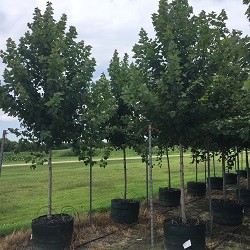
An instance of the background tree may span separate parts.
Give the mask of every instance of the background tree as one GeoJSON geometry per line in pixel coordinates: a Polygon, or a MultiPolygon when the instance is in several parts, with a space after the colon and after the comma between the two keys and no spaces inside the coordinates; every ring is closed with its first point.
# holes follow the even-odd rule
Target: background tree
{"type": "Polygon", "coordinates": [[[213,12],[208,14],[203,11],[198,15],[194,15],[192,8],[186,0],[168,2],[164,0],[159,0],[159,6],[158,13],[153,14],[153,23],[156,34],[156,39],[149,39],[146,32],[142,29],[139,35],[139,42],[133,48],[135,55],[135,63],[141,75],[141,82],[137,81],[131,89],[137,89],[137,92],[145,90],[145,93],[139,101],[134,101],[134,103],[144,103],[141,106],[145,115],[150,122],[154,126],[166,136],[165,140],[170,142],[171,145],[179,145],[180,149],[180,157],[182,201],[182,218],[184,223],[186,219],[184,201],[184,186],[183,161],[183,147],[191,145],[194,140],[197,140],[197,134],[196,129],[206,121],[206,112],[202,109],[200,104],[206,89],[211,83],[220,62],[213,59],[217,51],[217,46],[229,33],[225,23],[227,17],[224,11],[217,15],[213,12]]]}
{"type": "Polygon", "coordinates": [[[110,132],[108,136],[108,141],[117,149],[122,149],[123,153],[124,179],[124,193],[123,198],[126,199],[127,197],[127,173],[126,150],[127,147],[132,147],[136,144],[140,143],[143,139],[143,135],[138,132],[138,128],[140,125],[140,118],[134,111],[132,106],[128,104],[124,96],[126,91],[126,87],[131,81],[134,72],[132,66],[130,66],[128,59],[129,59],[126,53],[121,61],[118,53],[115,49],[114,53],[108,69],[111,85],[111,90],[116,102],[117,107],[115,112],[108,122],[110,128],[110,132]]]}
{"type": "Polygon", "coordinates": [[[250,0],[243,0],[243,4],[249,5],[247,7],[247,9],[246,14],[250,22],[250,0]]]}
{"type": "MultiPolygon", "coordinates": [[[[110,82],[106,79],[105,75],[102,75],[99,80],[94,83],[89,84],[84,95],[79,104],[78,113],[79,111],[79,116],[77,121],[78,125],[78,134],[79,136],[73,144],[74,150],[76,150],[79,156],[79,160],[83,160],[85,164],[90,166],[90,226],[92,223],[92,217],[93,211],[92,207],[93,194],[92,190],[93,184],[92,186],[93,173],[92,169],[95,163],[96,163],[93,159],[95,149],[103,147],[103,140],[106,139],[109,129],[107,126],[107,121],[114,113],[116,109],[116,105],[115,100],[112,94],[111,89],[110,82]]],[[[107,163],[108,154],[109,152],[105,149],[103,158],[100,162],[101,166],[105,167],[107,163]]]]}
{"type": "MultiPolygon", "coordinates": [[[[18,145],[18,142],[9,140],[10,139],[6,138],[4,144],[4,152],[10,152],[15,150],[17,145],[18,145]]],[[[3,139],[1,137],[0,142],[0,146],[1,144],[3,139]]]]}
{"type": "Polygon", "coordinates": [[[49,155],[48,159],[49,173],[49,194],[48,217],[51,217],[52,190],[52,165],[51,160],[53,147],[62,143],[71,141],[75,136],[76,123],[75,122],[79,115],[77,109],[81,98],[85,91],[94,71],[95,61],[91,56],[91,47],[85,45],[83,41],[76,41],[77,37],[76,27],[70,26],[68,31],[66,31],[67,23],[67,17],[64,13],[58,22],[54,20],[52,4],[48,1],[46,9],[43,14],[36,7],[33,17],[33,22],[28,24],[29,30],[20,38],[18,46],[10,37],[7,41],[7,49],[0,54],[6,66],[3,76],[5,82],[0,88],[0,105],[4,112],[10,115],[18,118],[22,126],[26,129],[25,134],[34,140],[46,145],[49,155]]]}

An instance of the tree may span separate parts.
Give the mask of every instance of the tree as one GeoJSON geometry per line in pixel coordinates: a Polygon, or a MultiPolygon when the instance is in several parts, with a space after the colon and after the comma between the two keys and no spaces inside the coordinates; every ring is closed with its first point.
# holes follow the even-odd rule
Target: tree
{"type": "MultiPolygon", "coordinates": [[[[15,151],[16,148],[18,144],[18,142],[9,140],[7,137],[5,140],[4,147],[4,151],[6,152],[15,151]]],[[[1,145],[2,139],[1,137],[0,141],[0,145],[1,145]]]]}
{"type": "Polygon", "coordinates": [[[137,129],[140,125],[140,117],[138,117],[132,106],[128,104],[124,96],[127,91],[126,88],[129,84],[133,78],[133,66],[134,65],[130,66],[128,61],[129,57],[126,53],[121,61],[118,53],[115,49],[114,53],[108,69],[111,83],[111,90],[116,102],[117,107],[115,112],[108,122],[110,128],[110,132],[108,136],[108,141],[117,149],[123,149],[124,183],[124,193],[123,198],[126,199],[127,195],[127,174],[126,151],[126,147],[133,147],[133,145],[137,143],[139,144],[142,138],[143,138],[137,129]]]}
{"type": "Polygon", "coordinates": [[[243,4],[249,5],[248,6],[246,13],[247,16],[250,22],[250,0],[243,0],[243,4]]]}
{"type": "Polygon", "coordinates": [[[191,145],[193,141],[197,139],[196,129],[206,121],[206,115],[200,104],[206,89],[210,85],[218,67],[221,61],[214,59],[217,52],[218,45],[229,33],[224,21],[228,18],[223,10],[219,15],[213,12],[208,14],[203,11],[198,15],[194,15],[192,9],[187,0],[175,0],[170,3],[165,0],[159,0],[159,6],[158,13],[153,14],[153,23],[156,34],[156,39],[149,39],[146,32],[142,29],[139,35],[139,42],[133,48],[136,65],[141,74],[141,83],[137,81],[137,87],[133,86],[132,89],[145,91],[146,94],[137,102],[144,103],[142,111],[153,126],[154,126],[166,136],[165,141],[170,141],[170,145],[179,145],[180,149],[180,176],[182,196],[181,202],[182,206],[182,221],[186,221],[184,198],[183,148],[185,146],[191,145]],[[147,97],[150,92],[150,98],[147,97]]]}
{"type": "Polygon", "coordinates": [[[49,192],[48,217],[51,217],[52,195],[52,150],[54,146],[64,142],[69,142],[75,137],[77,126],[75,121],[79,115],[78,111],[80,99],[85,92],[88,83],[91,79],[95,64],[95,60],[91,56],[91,47],[85,45],[83,41],[76,41],[77,37],[76,27],[70,26],[67,32],[67,17],[64,13],[58,22],[53,19],[53,12],[52,3],[48,2],[46,9],[43,14],[36,7],[33,17],[33,22],[27,25],[29,29],[20,39],[18,46],[10,37],[7,41],[7,47],[6,51],[1,51],[0,55],[6,65],[3,76],[5,82],[0,88],[0,105],[4,112],[10,115],[18,118],[22,126],[26,129],[25,134],[34,140],[46,145],[46,149],[49,153],[48,161],[49,171],[49,192]]]}
{"type": "MultiPolygon", "coordinates": [[[[83,160],[85,164],[90,166],[90,226],[92,223],[92,177],[93,179],[92,168],[96,162],[93,161],[93,157],[95,149],[103,147],[103,140],[106,139],[109,129],[107,126],[107,122],[114,113],[117,107],[113,96],[111,90],[110,82],[106,78],[104,73],[97,82],[89,84],[87,88],[84,96],[79,104],[79,110],[78,108],[79,116],[77,122],[79,126],[78,128],[79,130],[77,134],[80,135],[73,144],[74,150],[76,150],[79,156],[79,160],[83,160]]],[[[101,166],[106,166],[109,152],[106,150],[102,160],[101,161],[101,166]]]]}

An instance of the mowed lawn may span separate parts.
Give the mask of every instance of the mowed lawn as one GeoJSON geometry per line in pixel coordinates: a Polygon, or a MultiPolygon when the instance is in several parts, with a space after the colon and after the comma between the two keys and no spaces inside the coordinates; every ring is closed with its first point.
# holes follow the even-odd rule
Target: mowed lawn
{"type": "MultiPolygon", "coordinates": [[[[47,213],[47,195],[48,191],[47,186],[47,164],[34,170],[30,169],[29,166],[4,166],[2,170],[2,175],[0,178],[0,212],[1,216],[0,225],[0,235],[4,235],[16,230],[29,227],[32,219],[47,213]]],[[[89,167],[84,165],[83,162],[69,162],[67,163],[59,163],[53,164],[53,213],[59,213],[64,212],[72,214],[79,214],[88,213],[89,209],[89,167]]],[[[109,210],[111,199],[116,198],[123,197],[123,160],[110,160],[106,168],[100,168],[98,164],[93,167],[93,211],[109,210]]],[[[146,170],[145,163],[142,163],[140,159],[128,159],[127,164],[127,177],[128,183],[127,198],[143,200],[146,196],[146,170]]],[[[164,159],[161,169],[154,160],[155,165],[153,168],[153,186],[154,194],[157,195],[159,187],[167,186],[167,169],[166,160],[164,159]]],[[[172,187],[179,187],[179,159],[178,155],[172,155],[170,158],[172,170],[172,187]]],[[[191,180],[195,180],[195,164],[190,164],[191,160],[189,154],[185,158],[185,182],[191,180]]],[[[204,181],[204,165],[200,163],[199,181],[204,181]]],[[[219,174],[221,169],[218,169],[219,174]]]]}

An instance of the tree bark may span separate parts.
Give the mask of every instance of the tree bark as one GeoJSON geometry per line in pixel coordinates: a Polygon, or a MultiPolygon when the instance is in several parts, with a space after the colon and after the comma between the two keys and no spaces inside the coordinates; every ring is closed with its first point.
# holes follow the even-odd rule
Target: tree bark
{"type": "Polygon", "coordinates": [[[48,162],[48,212],[47,216],[49,220],[50,219],[52,218],[52,151],[50,147],[49,151],[48,162]]]}
{"type": "Polygon", "coordinates": [[[216,174],[215,171],[215,153],[213,151],[213,170],[214,178],[216,174]]]}
{"type": "Polygon", "coordinates": [[[124,170],[124,201],[127,197],[127,174],[126,159],[126,147],[124,147],[123,150],[123,154],[124,170]]]}
{"type": "Polygon", "coordinates": [[[207,176],[207,161],[206,156],[205,154],[204,163],[204,173],[205,177],[204,175],[205,179],[205,183],[206,182],[207,176]]]}
{"type": "Polygon", "coordinates": [[[250,187],[250,179],[249,166],[248,151],[246,147],[246,161],[247,175],[247,188],[249,191],[250,187]]]}
{"type": "Polygon", "coordinates": [[[147,207],[149,207],[149,190],[148,179],[148,175],[149,167],[148,169],[149,163],[147,158],[145,162],[146,162],[146,199],[147,207]]]}
{"type": "Polygon", "coordinates": [[[223,183],[223,199],[226,199],[226,188],[225,173],[225,152],[223,148],[222,153],[222,169],[223,183]]]}
{"type": "Polygon", "coordinates": [[[241,170],[243,170],[243,151],[241,151],[241,170]]]}
{"type": "Polygon", "coordinates": [[[92,219],[93,211],[92,207],[93,199],[93,163],[92,150],[92,146],[90,149],[90,209],[89,213],[90,217],[89,216],[90,221],[90,225],[92,225],[92,219]]]}
{"type": "Polygon", "coordinates": [[[237,159],[236,157],[237,161],[237,165],[236,163],[237,167],[237,183],[238,197],[239,202],[241,200],[240,195],[240,180],[239,171],[240,167],[239,160],[239,149],[240,148],[236,147],[237,155],[237,159]]]}
{"type": "Polygon", "coordinates": [[[181,192],[181,209],[182,223],[184,223],[185,224],[187,220],[186,218],[185,201],[185,196],[184,179],[184,168],[183,157],[184,159],[183,152],[183,146],[181,142],[180,143],[179,145],[180,149],[180,176],[181,192]]]}
{"type": "Polygon", "coordinates": [[[196,176],[196,183],[198,180],[198,166],[197,159],[197,155],[195,155],[195,162],[196,176]]]}
{"type": "Polygon", "coordinates": [[[208,192],[209,204],[209,208],[210,214],[209,212],[210,222],[210,229],[211,235],[213,231],[212,216],[212,205],[211,190],[211,179],[210,181],[211,173],[210,157],[209,148],[207,153],[208,169],[208,192]]]}
{"type": "Polygon", "coordinates": [[[2,167],[3,157],[4,149],[5,137],[7,133],[7,131],[5,130],[3,130],[2,138],[0,152],[0,175],[1,177],[2,167]]]}
{"type": "Polygon", "coordinates": [[[171,186],[171,178],[170,163],[168,149],[168,147],[166,147],[166,154],[167,160],[168,174],[168,187],[170,190],[171,186]]]}

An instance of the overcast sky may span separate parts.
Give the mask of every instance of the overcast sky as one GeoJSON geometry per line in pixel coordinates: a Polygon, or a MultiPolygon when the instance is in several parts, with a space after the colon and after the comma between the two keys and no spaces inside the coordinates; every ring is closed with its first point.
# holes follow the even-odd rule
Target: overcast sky
{"type": "MultiPolygon", "coordinates": [[[[67,25],[72,25],[76,27],[78,34],[78,38],[85,41],[85,43],[92,46],[92,54],[95,58],[97,62],[95,77],[99,77],[100,73],[105,72],[112,57],[114,51],[116,48],[122,57],[125,52],[131,55],[132,46],[138,41],[138,34],[142,26],[149,34],[152,38],[154,34],[152,24],[151,15],[157,11],[158,7],[158,0],[52,0],[54,11],[54,17],[57,21],[64,12],[68,17],[67,25]]],[[[32,16],[36,7],[44,11],[47,0],[0,0],[0,49],[6,49],[5,45],[6,39],[10,37],[16,41],[28,30],[27,23],[32,21],[32,16]]],[[[231,29],[237,29],[242,30],[244,35],[250,35],[249,24],[244,14],[246,10],[246,6],[242,4],[242,0],[189,0],[189,4],[193,7],[195,15],[202,10],[209,12],[214,11],[218,13],[224,8],[228,15],[228,27],[231,29]]],[[[19,127],[18,119],[8,117],[0,111],[0,137],[3,129],[10,127],[19,127]]],[[[0,61],[0,76],[5,66],[0,61]]],[[[10,140],[14,139],[12,135],[7,135],[10,140]]]]}

